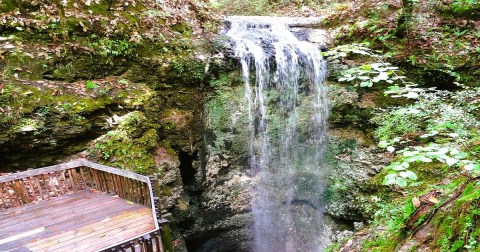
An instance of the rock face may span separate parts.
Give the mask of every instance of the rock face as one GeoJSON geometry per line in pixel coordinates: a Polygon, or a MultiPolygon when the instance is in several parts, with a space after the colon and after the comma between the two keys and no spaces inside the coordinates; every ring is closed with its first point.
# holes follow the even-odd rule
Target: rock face
{"type": "Polygon", "coordinates": [[[250,180],[248,162],[248,149],[247,142],[248,138],[246,101],[243,95],[243,87],[238,85],[239,73],[234,71],[220,76],[211,83],[217,88],[216,93],[205,105],[205,134],[201,160],[195,170],[195,183],[190,189],[190,193],[196,197],[191,208],[195,208],[186,221],[184,233],[189,251],[249,251],[251,238],[250,225],[251,221],[250,208],[250,180]]]}

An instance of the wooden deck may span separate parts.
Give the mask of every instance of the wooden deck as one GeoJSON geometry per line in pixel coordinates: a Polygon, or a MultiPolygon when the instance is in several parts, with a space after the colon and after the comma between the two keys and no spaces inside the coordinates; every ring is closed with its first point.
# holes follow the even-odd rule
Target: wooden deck
{"type": "Polygon", "coordinates": [[[67,252],[80,251],[84,252],[100,250],[121,242],[155,230],[155,222],[151,207],[142,205],[89,188],[75,193],[62,195],[36,204],[29,204],[22,207],[5,209],[0,211],[0,251],[58,251],[67,252]]]}
{"type": "Polygon", "coordinates": [[[60,251],[64,252],[85,251],[158,252],[173,251],[168,220],[163,218],[158,196],[160,191],[158,178],[154,175],[149,177],[91,162],[85,159],[77,159],[66,163],[0,176],[0,251],[60,251]]]}

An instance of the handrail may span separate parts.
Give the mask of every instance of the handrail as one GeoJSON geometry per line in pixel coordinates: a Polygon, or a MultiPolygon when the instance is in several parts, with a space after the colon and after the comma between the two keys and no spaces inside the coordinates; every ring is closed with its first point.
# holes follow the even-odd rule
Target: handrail
{"type": "MultiPolygon", "coordinates": [[[[77,159],[66,163],[0,176],[0,209],[22,206],[30,203],[43,201],[49,198],[71,193],[80,190],[91,188],[121,197],[136,203],[151,207],[153,212],[156,213],[154,193],[149,177],[131,172],[91,162],[85,159],[77,159]]],[[[157,216],[154,214],[155,220],[157,224],[157,216]]]]}
{"type": "Polygon", "coordinates": [[[149,178],[146,176],[137,174],[132,172],[121,170],[120,169],[107,166],[91,162],[83,158],[81,158],[69,162],[31,170],[24,171],[6,175],[0,176],[0,183],[25,178],[63,170],[70,169],[74,168],[87,167],[115,174],[117,175],[134,179],[147,183],[149,183],[149,178]]]}

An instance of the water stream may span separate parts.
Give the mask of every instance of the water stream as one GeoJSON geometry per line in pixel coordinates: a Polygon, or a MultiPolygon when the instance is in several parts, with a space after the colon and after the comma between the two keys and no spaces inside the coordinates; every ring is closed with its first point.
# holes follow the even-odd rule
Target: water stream
{"type": "Polygon", "coordinates": [[[286,21],[272,17],[229,17],[231,25],[227,34],[233,42],[235,55],[240,61],[245,89],[245,98],[248,102],[250,166],[255,176],[255,186],[252,198],[252,210],[254,218],[254,251],[259,252],[323,251],[326,239],[322,219],[323,215],[322,196],[322,176],[324,169],[322,161],[322,152],[327,126],[326,122],[329,110],[324,83],[326,72],[326,64],[317,45],[298,40],[289,30],[286,21]]]}

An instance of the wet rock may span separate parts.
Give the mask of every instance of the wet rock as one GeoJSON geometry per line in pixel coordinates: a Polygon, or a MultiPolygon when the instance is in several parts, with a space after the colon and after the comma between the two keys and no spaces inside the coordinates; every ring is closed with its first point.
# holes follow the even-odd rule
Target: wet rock
{"type": "Polygon", "coordinates": [[[389,157],[385,156],[382,151],[374,147],[366,147],[364,140],[368,139],[360,132],[351,129],[347,131],[332,131],[332,135],[326,153],[326,161],[330,168],[326,179],[327,187],[325,191],[326,201],[325,212],[336,219],[356,222],[369,220],[374,211],[371,205],[380,200],[373,195],[376,189],[369,186],[369,181],[389,162],[389,157]]]}

